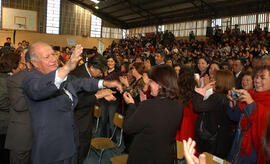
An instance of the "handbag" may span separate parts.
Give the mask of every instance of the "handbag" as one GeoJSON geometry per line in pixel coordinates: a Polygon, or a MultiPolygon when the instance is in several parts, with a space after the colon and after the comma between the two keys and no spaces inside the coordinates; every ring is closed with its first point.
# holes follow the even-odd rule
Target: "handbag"
{"type": "MultiPolygon", "coordinates": [[[[215,132],[215,134],[211,134],[207,129],[206,125],[207,115],[209,115],[205,112],[203,112],[202,115],[199,125],[199,128],[195,130],[197,131],[195,132],[197,137],[202,140],[208,141],[212,141],[212,142],[216,140],[217,139],[218,131],[215,132]]],[[[219,125],[218,128],[220,127],[219,125]]]]}

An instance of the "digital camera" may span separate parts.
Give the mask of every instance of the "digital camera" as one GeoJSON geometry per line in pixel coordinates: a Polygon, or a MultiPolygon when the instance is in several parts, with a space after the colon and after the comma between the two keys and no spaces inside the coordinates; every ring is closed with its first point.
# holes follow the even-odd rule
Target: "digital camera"
{"type": "Polygon", "coordinates": [[[232,99],[237,99],[243,94],[235,90],[231,90],[231,95],[232,99]]]}

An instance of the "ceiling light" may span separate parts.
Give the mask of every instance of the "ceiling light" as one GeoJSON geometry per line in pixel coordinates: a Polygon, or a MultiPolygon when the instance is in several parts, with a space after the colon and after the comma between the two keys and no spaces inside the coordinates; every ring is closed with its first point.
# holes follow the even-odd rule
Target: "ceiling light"
{"type": "Polygon", "coordinates": [[[93,2],[97,4],[99,3],[99,0],[90,0],[93,2]]]}

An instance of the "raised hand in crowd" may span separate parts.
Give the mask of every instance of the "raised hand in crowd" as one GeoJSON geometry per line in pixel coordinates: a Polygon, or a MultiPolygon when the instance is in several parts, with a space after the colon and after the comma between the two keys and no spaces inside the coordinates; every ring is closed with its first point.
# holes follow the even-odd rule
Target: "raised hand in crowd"
{"type": "Polygon", "coordinates": [[[70,72],[71,71],[75,69],[78,63],[81,59],[81,57],[82,59],[81,54],[83,50],[83,47],[80,45],[76,45],[76,46],[69,60],[64,66],[59,69],[58,73],[58,77],[62,79],[64,79],[70,72]]]}
{"type": "Polygon", "coordinates": [[[103,85],[104,87],[111,88],[116,88],[121,94],[123,92],[123,88],[121,83],[115,80],[110,81],[106,80],[104,80],[103,85]]]}
{"type": "Polygon", "coordinates": [[[183,140],[184,153],[185,159],[187,164],[206,164],[206,156],[203,154],[200,155],[199,158],[195,156],[196,149],[195,151],[196,142],[194,141],[190,138],[187,140],[189,141],[183,140]]]}
{"type": "Polygon", "coordinates": [[[208,84],[207,84],[203,87],[206,91],[207,90],[211,88],[214,88],[215,84],[215,81],[211,81],[213,82],[208,82],[208,84]]]}
{"type": "MultiPolygon", "coordinates": [[[[227,96],[227,97],[230,101],[229,106],[232,108],[236,105],[237,101],[237,100],[232,98],[231,95],[231,90],[230,91],[229,89],[227,96]]],[[[235,88],[231,89],[233,90],[235,90],[235,88]]]]}
{"type": "Polygon", "coordinates": [[[147,98],[146,94],[144,94],[144,93],[141,89],[139,93],[140,97],[140,100],[141,102],[146,100],[147,98]]]}
{"type": "Polygon", "coordinates": [[[126,92],[124,92],[123,97],[126,103],[129,104],[134,104],[135,103],[133,98],[132,97],[130,93],[126,92]]]}
{"type": "Polygon", "coordinates": [[[204,85],[206,85],[210,83],[210,78],[208,74],[206,74],[203,79],[204,81],[204,85]]]}
{"type": "Polygon", "coordinates": [[[79,61],[82,59],[81,54],[83,51],[83,47],[80,45],[76,45],[76,46],[66,65],[72,70],[75,69],[79,61]]]}
{"type": "Polygon", "coordinates": [[[142,89],[145,93],[147,91],[149,86],[150,80],[147,74],[148,73],[143,73],[142,77],[145,84],[143,88],[142,89]]]}
{"type": "Polygon", "coordinates": [[[120,82],[126,86],[127,88],[129,85],[129,84],[127,76],[120,76],[119,78],[120,82]]]}
{"type": "Polygon", "coordinates": [[[102,89],[98,91],[97,92],[95,95],[97,99],[99,99],[103,98],[108,101],[114,101],[117,99],[112,95],[117,92],[110,90],[112,89],[102,89]]]}

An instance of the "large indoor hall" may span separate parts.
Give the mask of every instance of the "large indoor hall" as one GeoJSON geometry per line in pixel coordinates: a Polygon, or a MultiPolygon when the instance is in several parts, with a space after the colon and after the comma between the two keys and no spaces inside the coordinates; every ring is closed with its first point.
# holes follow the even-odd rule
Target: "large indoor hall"
{"type": "Polygon", "coordinates": [[[0,0],[0,164],[268,164],[270,160],[270,6],[270,0],[0,0]]]}

